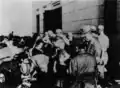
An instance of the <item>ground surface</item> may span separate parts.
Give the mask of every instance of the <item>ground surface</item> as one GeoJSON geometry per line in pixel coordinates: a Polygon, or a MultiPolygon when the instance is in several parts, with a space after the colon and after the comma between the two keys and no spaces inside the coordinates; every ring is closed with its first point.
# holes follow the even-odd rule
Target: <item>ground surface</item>
{"type": "MultiPolygon", "coordinates": [[[[0,83],[0,88],[17,88],[14,86],[12,86],[8,85],[10,86],[6,85],[2,86],[0,83]]],[[[111,88],[120,88],[120,85],[113,85],[112,87],[108,87],[111,88]]],[[[36,85],[32,87],[35,88],[42,88],[44,87],[40,87],[36,85]]]]}

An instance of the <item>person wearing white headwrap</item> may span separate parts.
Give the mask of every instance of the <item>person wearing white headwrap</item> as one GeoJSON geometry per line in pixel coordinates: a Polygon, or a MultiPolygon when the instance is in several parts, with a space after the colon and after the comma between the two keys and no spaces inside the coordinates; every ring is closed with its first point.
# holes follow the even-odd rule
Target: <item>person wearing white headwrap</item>
{"type": "Polygon", "coordinates": [[[48,33],[49,37],[56,37],[56,35],[52,32],[54,31],[48,30],[48,33]]]}
{"type": "Polygon", "coordinates": [[[46,43],[50,43],[49,36],[48,32],[45,32],[45,36],[43,37],[43,41],[46,43]]]}
{"type": "Polygon", "coordinates": [[[70,56],[65,50],[65,45],[69,45],[69,41],[63,33],[61,29],[57,29],[56,31],[57,41],[54,43],[56,47],[57,45],[58,49],[59,47],[61,51],[62,49],[63,53],[61,53],[60,58],[59,57],[61,65],[65,65],[64,61],[66,61],[70,56]]]}
{"type": "Polygon", "coordinates": [[[60,29],[57,29],[56,31],[56,35],[57,37],[62,39],[63,40],[65,44],[69,45],[69,41],[63,33],[64,32],[60,29]]]}
{"type": "Polygon", "coordinates": [[[58,61],[57,59],[54,63],[54,72],[57,73],[58,81],[57,79],[56,86],[58,87],[62,86],[59,84],[63,84],[61,82],[63,81],[63,77],[66,73],[66,69],[67,63],[66,65],[65,61],[71,58],[69,58],[70,56],[66,50],[65,51],[65,46],[68,45],[69,45],[69,41],[65,35],[64,35],[62,30],[61,29],[57,29],[56,32],[56,37],[57,39],[54,43],[54,45],[58,48],[58,52],[60,52],[59,55],[58,61]]]}
{"type": "Polygon", "coordinates": [[[98,38],[102,48],[103,52],[106,52],[109,47],[109,38],[105,35],[104,30],[104,26],[103,25],[99,25],[98,27],[100,35],[99,34],[99,38],[98,38]]]}
{"type": "Polygon", "coordinates": [[[73,34],[70,32],[68,32],[68,37],[69,41],[73,41],[73,34]]]}
{"type": "Polygon", "coordinates": [[[104,26],[103,25],[99,25],[98,27],[100,35],[98,36],[98,40],[101,46],[102,52],[101,58],[99,59],[101,59],[101,63],[103,63],[102,67],[101,65],[100,67],[100,71],[102,75],[103,79],[104,77],[104,72],[108,71],[107,70],[105,67],[106,63],[107,65],[108,59],[108,55],[107,50],[109,47],[109,38],[105,35],[104,30],[104,26]]]}

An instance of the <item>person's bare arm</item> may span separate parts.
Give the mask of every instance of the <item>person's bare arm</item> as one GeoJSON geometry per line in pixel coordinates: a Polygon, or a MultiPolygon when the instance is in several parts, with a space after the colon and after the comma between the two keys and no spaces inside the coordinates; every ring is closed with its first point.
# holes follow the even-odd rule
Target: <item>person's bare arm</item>
{"type": "Polygon", "coordinates": [[[4,63],[3,62],[11,61],[13,58],[9,56],[10,57],[7,57],[1,60],[0,61],[0,62],[4,63]]]}
{"type": "Polygon", "coordinates": [[[109,48],[110,44],[109,45],[110,41],[108,37],[107,38],[107,42],[108,44],[107,48],[109,48]]]}
{"type": "Polygon", "coordinates": [[[67,45],[70,45],[69,38],[68,40],[65,36],[62,37],[64,41],[67,45]]]}

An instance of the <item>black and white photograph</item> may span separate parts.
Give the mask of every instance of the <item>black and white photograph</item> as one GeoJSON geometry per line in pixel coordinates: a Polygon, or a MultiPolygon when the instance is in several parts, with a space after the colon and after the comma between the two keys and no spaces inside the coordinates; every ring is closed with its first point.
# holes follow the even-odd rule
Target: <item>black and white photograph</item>
{"type": "Polygon", "coordinates": [[[0,88],[120,88],[120,0],[0,0],[0,88]]]}

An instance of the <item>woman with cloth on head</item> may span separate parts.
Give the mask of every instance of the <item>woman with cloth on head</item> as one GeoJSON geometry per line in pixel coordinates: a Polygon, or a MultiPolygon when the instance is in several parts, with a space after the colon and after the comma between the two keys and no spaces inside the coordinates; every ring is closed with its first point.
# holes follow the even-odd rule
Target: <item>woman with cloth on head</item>
{"type": "Polygon", "coordinates": [[[56,38],[57,38],[55,42],[54,43],[54,44],[57,48],[57,54],[56,61],[54,63],[54,72],[55,72],[57,77],[57,81],[56,86],[59,87],[63,87],[64,86],[63,83],[66,77],[67,73],[67,66],[66,62],[69,58],[70,60],[70,55],[66,52],[65,47],[67,45],[69,45],[69,41],[65,35],[63,33],[61,29],[57,29],[56,32],[56,38]]]}
{"type": "Polygon", "coordinates": [[[108,57],[107,50],[109,47],[109,38],[105,35],[104,30],[104,26],[103,25],[99,25],[98,27],[100,35],[99,35],[98,39],[100,43],[102,50],[102,58],[100,59],[103,59],[105,65],[106,65],[108,61],[108,57]]]}
{"type": "Polygon", "coordinates": [[[101,61],[101,65],[102,64],[104,65],[100,66],[101,68],[100,67],[101,77],[104,78],[104,72],[106,72],[107,71],[105,67],[106,63],[107,65],[108,59],[108,55],[107,50],[109,47],[109,39],[104,33],[104,26],[103,25],[99,25],[98,28],[99,34],[101,35],[98,36],[98,40],[101,46],[102,53],[101,54],[101,59],[100,57],[101,61]]]}
{"type": "Polygon", "coordinates": [[[57,39],[55,43],[54,43],[56,47],[58,47],[61,51],[62,49],[62,52],[59,59],[60,61],[60,63],[61,65],[65,65],[64,61],[68,59],[70,56],[65,50],[65,45],[69,45],[69,41],[66,37],[62,32],[62,30],[58,29],[56,31],[56,35],[57,39]]]}

